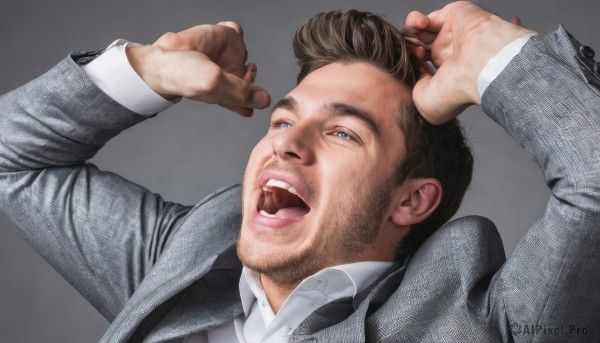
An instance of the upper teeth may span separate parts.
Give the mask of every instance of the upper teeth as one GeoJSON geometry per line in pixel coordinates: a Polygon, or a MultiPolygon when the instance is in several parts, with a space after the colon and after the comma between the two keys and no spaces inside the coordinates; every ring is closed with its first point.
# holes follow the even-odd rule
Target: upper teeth
{"type": "Polygon", "coordinates": [[[297,195],[295,196],[300,196],[297,192],[291,185],[284,181],[274,179],[270,179],[265,185],[264,190],[268,192],[268,187],[275,187],[284,189],[291,193],[297,195]]]}

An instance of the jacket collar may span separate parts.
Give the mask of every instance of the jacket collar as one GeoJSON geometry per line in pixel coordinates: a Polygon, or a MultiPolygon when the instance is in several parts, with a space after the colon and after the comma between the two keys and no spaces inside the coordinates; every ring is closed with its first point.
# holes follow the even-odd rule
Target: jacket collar
{"type": "Polygon", "coordinates": [[[358,337],[366,337],[365,328],[365,319],[379,308],[399,286],[403,278],[409,258],[407,257],[394,263],[392,267],[370,286],[352,298],[345,298],[325,305],[317,310],[304,321],[300,325],[295,331],[289,342],[314,341],[356,341],[358,337]]]}

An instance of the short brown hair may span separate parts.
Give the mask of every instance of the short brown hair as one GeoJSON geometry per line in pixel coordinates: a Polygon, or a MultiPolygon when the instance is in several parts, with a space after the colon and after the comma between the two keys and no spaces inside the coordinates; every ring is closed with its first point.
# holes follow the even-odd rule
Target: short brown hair
{"type": "MultiPolygon", "coordinates": [[[[294,52],[300,66],[300,70],[297,80],[299,84],[311,72],[334,62],[349,63],[359,61],[369,63],[392,76],[412,89],[419,77],[419,64],[415,57],[409,52],[402,34],[398,29],[381,17],[372,13],[353,10],[345,12],[336,11],[319,13],[312,17],[296,32],[293,43],[294,52]]],[[[434,232],[455,214],[472,179],[473,158],[458,120],[454,119],[443,125],[435,126],[428,123],[421,117],[413,103],[401,104],[402,111],[397,117],[397,123],[403,132],[405,137],[406,155],[398,164],[395,175],[395,184],[399,185],[409,178],[436,178],[441,182],[443,195],[439,207],[424,221],[412,226],[408,235],[403,239],[398,248],[398,256],[413,252],[434,232]]]]}

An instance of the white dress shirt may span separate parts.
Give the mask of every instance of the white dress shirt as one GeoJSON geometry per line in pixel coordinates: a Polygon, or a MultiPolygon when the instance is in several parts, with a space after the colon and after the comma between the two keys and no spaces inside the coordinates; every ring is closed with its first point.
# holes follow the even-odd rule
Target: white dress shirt
{"type": "MultiPolygon", "coordinates": [[[[243,314],[225,326],[202,333],[195,334],[183,339],[183,343],[204,343],[227,342],[252,343],[258,342],[271,343],[287,342],[289,337],[302,321],[318,308],[332,301],[347,297],[352,297],[366,288],[392,266],[392,262],[383,262],[367,261],[326,268],[303,280],[289,296],[277,314],[272,311],[257,273],[244,267],[239,287],[243,310],[243,314]]],[[[141,115],[149,116],[167,109],[175,103],[164,99],[145,84],[128,62],[125,47],[130,43],[124,40],[118,40],[109,45],[104,53],[88,64],[81,66],[93,82],[105,93],[124,107],[141,115]]],[[[480,98],[487,88],[528,41],[532,35],[526,35],[512,42],[505,47],[486,64],[478,78],[478,91],[480,98]]]]}
{"type": "Polygon", "coordinates": [[[150,116],[165,110],[176,103],[167,100],[155,92],[143,81],[130,64],[126,54],[126,45],[138,45],[122,39],[118,39],[109,45],[103,53],[91,62],[81,67],[96,85],[105,93],[121,105],[135,113],[145,116],[150,116]]]}
{"type": "Polygon", "coordinates": [[[294,330],[313,312],[320,307],[332,301],[348,297],[352,297],[369,286],[387,270],[392,266],[394,262],[372,261],[367,261],[326,268],[305,279],[293,290],[276,315],[272,310],[261,283],[259,274],[247,268],[243,268],[239,286],[240,294],[243,310],[243,314],[230,323],[220,328],[205,333],[201,333],[189,336],[182,342],[187,343],[203,343],[226,342],[255,343],[259,342],[270,343],[286,343],[294,330]]]}

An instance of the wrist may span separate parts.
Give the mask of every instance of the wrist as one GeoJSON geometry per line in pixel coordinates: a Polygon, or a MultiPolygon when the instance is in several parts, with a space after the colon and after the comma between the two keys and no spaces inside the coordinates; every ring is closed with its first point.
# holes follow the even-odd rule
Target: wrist
{"type": "Polygon", "coordinates": [[[136,46],[126,45],[126,54],[131,66],[144,82],[156,93],[168,100],[172,100],[178,96],[169,91],[166,86],[168,83],[168,74],[163,75],[164,67],[164,51],[160,48],[154,45],[136,46]]]}
{"type": "Polygon", "coordinates": [[[506,47],[523,36],[537,34],[536,32],[511,23],[495,15],[490,15],[489,20],[483,21],[470,31],[471,37],[467,40],[473,43],[468,50],[473,62],[468,64],[470,79],[468,93],[470,98],[474,104],[480,105],[481,99],[478,83],[481,74],[488,64],[506,47]]]}

